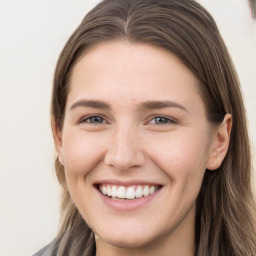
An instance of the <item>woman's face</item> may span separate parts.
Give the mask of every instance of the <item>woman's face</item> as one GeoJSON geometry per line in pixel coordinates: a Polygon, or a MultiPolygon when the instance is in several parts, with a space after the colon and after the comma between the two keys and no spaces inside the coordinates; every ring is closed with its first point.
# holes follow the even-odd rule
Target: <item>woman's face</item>
{"type": "Polygon", "coordinates": [[[156,243],[160,239],[175,240],[194,238],[195,203],[210,156],[212,129],[207,120],[205,107],[199,92],[199,82],[176,56],[162,49],[147,45],[117,41],[98,45],[88,51],[75,66],[71,78],[71,85],[67,100],[64,122],[58,147],[65,171],[66,180],[72,199],[83,217],[99,239],[114,246],[134,248],[156,243]]]}

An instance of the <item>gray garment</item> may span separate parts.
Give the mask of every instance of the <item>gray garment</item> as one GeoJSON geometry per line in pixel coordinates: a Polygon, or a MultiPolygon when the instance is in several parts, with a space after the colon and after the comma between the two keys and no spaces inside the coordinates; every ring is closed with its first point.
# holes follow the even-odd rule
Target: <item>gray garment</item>
{"type": "Polygon", "coordinates": [[[51,256],[52,254],[53,249],[54,245],[54,242],[53,242],[49,244],[41,249],[41,250],[31,256],[51,256]]]}
{"type": "MultiPolygon", "coordinates": [[[[41,250],[31,256],[54,256],[56,255],[56,251],[55,254],[53,254],[56,249],[56,243],[57,243],[55,239],[54,241],[42,248],[41,250]]],[[[82,254],[84,255],[91,256],[95,256],[95,247],[94,243],[88,248],[87,248],[85,253],[82,254]]]]}

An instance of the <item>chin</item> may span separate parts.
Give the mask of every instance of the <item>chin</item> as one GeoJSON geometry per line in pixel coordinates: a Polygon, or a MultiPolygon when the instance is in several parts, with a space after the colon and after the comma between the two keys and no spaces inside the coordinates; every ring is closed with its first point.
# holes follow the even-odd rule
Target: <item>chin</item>
{"type": "Polygon", "coordinates": [[[152,242],[152,240],[144,236],[143,237],[139,237],[132,235],[128,236],[126,234],[121,237],[120,235],[116,237],[101,237],[102,240],[106,243],[114,247],[132,249],[145,247],[152,242]]]}
{"type": "MultiPolygon", "coordinates": [[[[154,229],[150,229],[150,225],[141,225],[137,222],[132,224],[130,221],[127,225],[122,225],[119,221],[119,224],[115,223],[115,225],[112,223],[112,225],[105,225],[105,229],[103,226],[93,228],[95,234],[97,238],[103,242],[108,244],[114,247],[132,249],[144,247],[153,242],[155,238],[159,236],[158,232],[154,229]]],[[[111,222],[107,222],[110,224],[111,222]]]]}
{"type": "Polygon", "coordinates": [[[93,225],[91,228],[99,239],[112,246],[120,248],[124,248],[131,249],[140,248],[152,243],[156,239],[161,236],[161,233],[155,225],[151,225],[156,221],[145,221],[145,216],[144,218],[135,216],[134,218],[117,218],[114,222],[112,218],[108,219],[106,215],[105,218],[101,218],[96,221],[96,220],[92,223],[97,223],[97,225],[93,225]]]}

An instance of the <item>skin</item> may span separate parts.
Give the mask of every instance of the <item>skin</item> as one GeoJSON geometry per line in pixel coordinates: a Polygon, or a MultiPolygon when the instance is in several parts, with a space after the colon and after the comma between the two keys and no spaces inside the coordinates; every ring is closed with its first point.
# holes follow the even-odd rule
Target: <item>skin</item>
{"type": "Polygon", "coordinates": [[[67,100],[63,127],[61,131],[56,128],[55,143],[65,170],[66,181],[72,198],[81,214],[96,235],[97,256],[104,255],[130,255],[193,256],[195,252],[195,202],[200,189],[205,169],[214,170],[219,167],[227,152],[231,125],[231,116],[227,114],[222,124],[216,127],[208,122],[205,107],[199,91],[199,83],[196,78],[176,56],[171,53],[153,46],[119,41],[100,44],[91,49],[76,63],[71,78],[70,89],[67,100]],[[135,210],[121,211],[108,207],[103,201],[94,185],[101,180],[112,180],[124,182],[133,182],[138,180],[161,185],[161,189],[151,201],[135,210]],[[176,103],[163,107],[144,103],[150,101],[166,102],[170,101],[176,103]],[[90,104],[83,102],[90,100],[104,102],[109,107],[90,104]],[[93,116],[99,116],[96,120],[93,116]]]}

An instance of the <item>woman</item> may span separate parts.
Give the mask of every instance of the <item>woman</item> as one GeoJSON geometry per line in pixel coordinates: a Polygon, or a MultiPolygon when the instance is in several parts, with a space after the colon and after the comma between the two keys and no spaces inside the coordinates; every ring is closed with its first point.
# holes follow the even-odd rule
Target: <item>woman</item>
{"type": "Polygon", "coordinates": [[[54,80],[52,103],[52,126],[58,157],[56,161],[57,176],[62,187],[62,220],[59,233],[55,240],[36,255],[80,256],[85,255],[144,255],[251,256],[256,255],[255,208],[251,185],[251,158],[244,109],[238,79],[230,58],[214,21],[208,12],[193,0],[105,0],[90,11],[64,47],[57,64],[54,80]]]}

